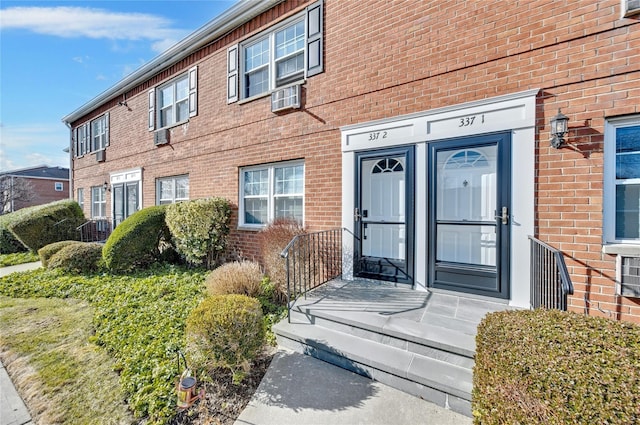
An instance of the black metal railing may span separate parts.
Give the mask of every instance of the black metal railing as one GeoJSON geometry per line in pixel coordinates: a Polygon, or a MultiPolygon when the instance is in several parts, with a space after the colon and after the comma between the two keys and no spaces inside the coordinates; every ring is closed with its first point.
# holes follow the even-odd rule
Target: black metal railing
{"type": "Polygon", "coordinates": [[[80,240],[84,242],[105,242],[113,230],[111,219],[105,218],[103,219],[92,219],[77,227],[77,229],[80,233],[80,240]]]}
{"type": "Polygon", "coordinates": [[[285,265],[287,288],[288,319],[290,320],[290,311],[292,302],[309,291],[341,275],[342,271],[342,227],[318,232],[301,234],[294,237],[281,253],[281,257],[285,259],[285,265]]]}
{"type": "Polygon", "coordinates": [[[573,287],[564,259],[562,252],[529,235],[530,243],[531,269],[531,304],[532,308],[538,308],[542,307],[550,309],[567,310],[567,301],[568,295],[572,295],[574,291],[573,287]]]}

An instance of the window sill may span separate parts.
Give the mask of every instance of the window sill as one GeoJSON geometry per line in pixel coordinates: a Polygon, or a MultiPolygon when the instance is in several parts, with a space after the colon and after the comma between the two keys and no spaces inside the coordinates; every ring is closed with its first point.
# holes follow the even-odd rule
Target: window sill
{"type": "Polygon", "coordinates": [[[602,246],[602,252],[605,254],[617,255],[630,256],[640,256],[640,244],[606,244],[602,246]]]}
{"type": "Polygon", "coordinates": [[[302,78],[300,80],[280,86],[276,88],[260,94],[238,100],[237,103],[239,105],[251,102],[262,98],[269,97],[274,92],[291,86],[298,85],[303,85],[306,83],[306,79],[302,78]]]}
{"type": "Polygon", "coordinates": [[[267,226],[265,225],[252,225],[240,224],[237,226],[237,230],[258,232],[262,230],[267,226]]]}

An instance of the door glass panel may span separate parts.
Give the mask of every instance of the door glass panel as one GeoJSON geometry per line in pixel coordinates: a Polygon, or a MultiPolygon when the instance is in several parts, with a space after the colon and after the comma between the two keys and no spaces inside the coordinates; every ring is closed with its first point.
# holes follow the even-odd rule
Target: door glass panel
{"type": "Polygon", "coordinates": [[[114,217],[115,225],[117,225],[123,221],[124,217],[124,205],[123,198],[124,186],[121,184],[112,186],[113,193],[114,209],[114,217]]]}
{"type": "Polygon", "coordinates": [[[380,158],[362,161],[362,190],[361,194],[362,220],[362,252],[364,256],[379,257],[401,260],[405,259],[406,246],[405,233],[405,157],[396,157],[380,158]]]}
{"type": "Polygon", "coordinates": [[[487,266],[496,266],[496,237],[495,226],[469,225],[459,225],[439,224],[436,229],[437,237],[437,248],[436,261],[462,263],[487,266]]]}
{"type": "Polygon", "coordinates": [[[488,266],[496,266],[496,224],[495,215],[497,199],[497,145],[490,145],[454,150],[437,151],[436,160],[437,173],[436,181],[436,261],[461,263],[488,266]]]}
{"type": "Polygon", "coordinates": [[[133,183],[127,184],[127,217],[131,215],[137,211],[138,203],[138,183],[133,183]]]}

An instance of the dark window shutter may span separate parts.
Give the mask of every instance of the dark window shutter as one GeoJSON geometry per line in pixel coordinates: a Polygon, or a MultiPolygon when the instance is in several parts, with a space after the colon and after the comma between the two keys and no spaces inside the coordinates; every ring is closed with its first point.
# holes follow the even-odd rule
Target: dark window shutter
{"type": "Polygon", "coordinates": [[[148,130],[152,132],[155,128],[155,89],[151,89],[148,93],[148,130]]]}
{"type": "Polygon", "coordinates": [[[238,99],[238,44],[228,48],[227,55],[227,98],[227,102],[230,103],[236,102],[238,99]]]}
{"type": "Polygon", "coordinates": [[[74,157],[78,157],[79,156],[78,145],[78,131],[77,126],[76,128],[71,130],[70,132],[72,151],[71,155],[74,157]]]}
{"type": "Polygon", "coordinates": [[[90,122],[86,122],[83,126],[83,143],[84,147],[83,150],[83,154],[89,153],[91,150],[90,143],[91,145],[90,130],[90,122]]]}
{"type": "Polygon", "coordinates": [[[307,57],[307,77],[315,75],[323,72],[323,2],[320,1],[309,6],[306,10],[307,36],[307,47],[306,51],[307,57]]]}
{"type": "Polygon", "coordinates": [[[109,146],[110,140],[110,129],[109,131],[110,123],[110,116],[109,112],[106,112],[105,115],[105,147],[108,146],[109,146]]]}
{"type": "Polygon", "coordinates": [[[189,117],[197,116],[197,66],[196,66],[189,69],[188,73],[189,95],[189,117]]]}

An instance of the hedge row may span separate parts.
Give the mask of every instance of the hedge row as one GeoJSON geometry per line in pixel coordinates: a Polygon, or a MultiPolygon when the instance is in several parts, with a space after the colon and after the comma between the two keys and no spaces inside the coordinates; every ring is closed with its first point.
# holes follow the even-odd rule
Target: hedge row
{"type": "Polygon", "coordinates": [[[476,424],[625,424],[640,423],[640,326],[606,319],[558,311],[536,310],[500,312],[487,315],[478,327],[472,406],[476,424]]]}

